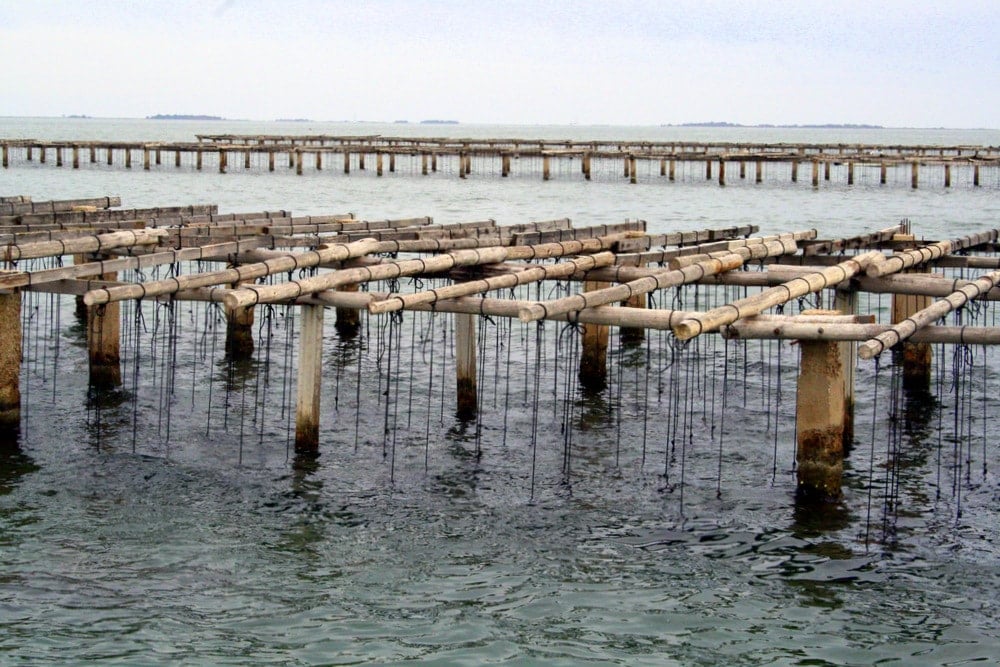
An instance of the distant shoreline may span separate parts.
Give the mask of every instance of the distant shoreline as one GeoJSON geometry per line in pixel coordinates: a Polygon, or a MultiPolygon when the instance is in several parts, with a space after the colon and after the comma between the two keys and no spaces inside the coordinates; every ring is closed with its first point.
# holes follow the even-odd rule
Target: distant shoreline
{"type": "MultiPolygon", "coordinates": [[[[838,124],[834,123],[816,124],[753,124],[749,125],[720,121],[697,122],[674,124],[663,124],[659,127],[683,127],[706,128],[748,128],[771,129],[876,129],[880,130],[889,129],[910,129],[908,128],[888,128],[882,125],[868,124],[838,124]]],[[[944,129],[942,128],[920,128],[924,129],[944,129]]]]}

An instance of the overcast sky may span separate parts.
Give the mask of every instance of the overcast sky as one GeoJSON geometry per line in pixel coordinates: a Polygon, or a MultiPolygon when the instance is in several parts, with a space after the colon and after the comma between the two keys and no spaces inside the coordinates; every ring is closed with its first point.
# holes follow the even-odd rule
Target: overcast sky
{"type": "Polygon", "coordinates": [[[966,1],[826,0],[715,2],[711,0],[628,0],[623,2],[480,0],[196,0],[115,2],[108,0],[0,0],[0,116],[67,114],[137,118],[159,113],[211,114],[229,118],[342,120],[453,119],[471,123],[519,123],[648,125],[718,120],[750,124],[866,123],[900,127],[1000,127],[1000,0],[966,1]]]}

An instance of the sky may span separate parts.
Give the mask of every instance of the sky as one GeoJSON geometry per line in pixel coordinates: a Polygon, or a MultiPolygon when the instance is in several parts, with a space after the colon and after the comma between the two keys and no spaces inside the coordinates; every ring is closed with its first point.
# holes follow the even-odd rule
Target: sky
{"type": "Polygon", "coordinates": [[[0,116],[58,116],[143,117],[159,113],[203,114],[259,120],[286,118],[362,121],[453,119],[464,123],[652,125],[720,121],[748,124],[870,124],[897,127],[1000,128],[1000,0],[794,0],[624,0],[617,2],[546,0],[190,0],[0,0],[0,116]]]}

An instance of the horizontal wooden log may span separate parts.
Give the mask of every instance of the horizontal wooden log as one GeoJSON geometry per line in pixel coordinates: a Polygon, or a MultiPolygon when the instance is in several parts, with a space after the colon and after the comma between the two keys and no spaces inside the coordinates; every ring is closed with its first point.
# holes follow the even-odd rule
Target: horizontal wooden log
{"type": "Polygon", "coordinates": [[[861,271],[877,257],[882,257],[881,253],[873,251],[853,257],[832,267],[825,268],[821,271],[798,277],[753,296],[738,300],[695,316],[679,324],[674,330],[675,335],[682,340],[687,340],[707,331],[711,331],[740,319],[758,314],[769,308],[785,303],[789,300],[839,284],[861,271]]]}
{"type": "Polygon", "coordinates": [[[143,245],[155,245],[169,233],[165,230],[130,230],[73,239],[40,242],[22,245],[8,245],[0,248],[0,261],[14,262],[25,259],[60,256],[76,254],[99,252],[115,248],[143,245]]]}
{"type": "Polygon", "coordinates": [[[664,271],[618,285],[569,296],[562,299],[533,303],[520,311],[519,318],[527,322],[545,318],[550,314],[555,315],[625,300],[636,294],[641,294],[698,280],[706,275],[715,274],[741,267],[749,260],[787,252],[796,252],[795,241],[788,240],[762,244],[756,244],[735,249],[722,257],[709,259],[680,269],[664,271]]]}
{"type": "Polygon", "coordinates": [[[938,320],[973,299],[993,288],[1000,279],[1000,271],[979,277],[946,297],[937,301],[909,316],[889,329],[858,346],[858,355],[863,359],[868,359],[879,355],[884,350],[910,338],[918,330],[938,320]]]}

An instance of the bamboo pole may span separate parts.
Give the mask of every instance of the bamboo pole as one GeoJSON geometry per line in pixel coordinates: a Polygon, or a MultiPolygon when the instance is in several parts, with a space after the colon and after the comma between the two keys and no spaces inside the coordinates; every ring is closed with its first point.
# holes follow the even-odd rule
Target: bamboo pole
{"type": "MultiPolygon", "coordinates": [[[[0,292],[0,432],[17,430],[20,424],[20,390],[19,379],[22,357],[21,300],[20,291],[0,292]]],[[[5,273],[0,270],[0,277],[5,273]]]]}
{"type": "Polygon", "coordinates": [[[410,294],[391,294],[385,299],[372,302],[368,306],[369,313],[378,314],[413,308],[417,305],[434,303],[442,299],[450,299],[495,290],[508,288],[543,280],[564,278],[578,272],[613,264],[615,255],[609,251],[593,254],[551,265],[536,265],[527,267],[515,273],[464,282],[410,294]]]}
{"type": "MultiPolygon", "coordinates": [[[[739,320],[720,329],[722,336],[729,339],[744,339],[848,341],[864,342],[890,330],[892,325],[868,323],[795,321],[791,319],[782,322],[761,320],[758,316],[739,320]]],[[[947,326],[929,325],[914,332],[908,340],[915,342],[928,343],[990,345],[1000,344],[1000,327],[947,326]]]]}
{"type": "Polygon", "coordinates": [[[634,295],[696,281],[705,276],[738,268],[748,261],[774,255],[795,252],[796,242],[789,239],[763,244],[755,244],[735,249],[723,257],[709,259],[680,269],[663,271],[615,286],[545,302],[535,302],[519,311],[518,316],[524,322],[536,321],[547,317],[629,299],[634,295]]]}
{"type": "Polygon", "coordinates": [[[707,331],[711,331],[742,318],[758,314],[769,308],[785,303],[790,300],[843,282],[863,270],[876,256],[881,257],[881,253],[873,251],[850,258],[845,261],[817,272],[797,277],[781,285],[767,289],[756,295],[735,301],[718,308],[697,315],[679,324],[674,330],[675,335],[682,340],[687,340],[707,331]]]}
{"type": "Polygon", "coordinates": [[[998,237],[998,230],[994,229],[959,238],[932,243],[915,249],[903,251],[870,263],[866,270],[866,274],[871,277],[881,277],[894,273],[938,259],[954,251],[996,241],[998,237]]]}
{"type": "Polygon", "coordinates": [[[100,252],[115,248],[149,245],[155,245],[164,237],[168,235],[168,231],[164,229],[145,229],[143,230],[131,230],[100,234],[74,239],[30,243],[21,245],[9,244],[0,249],[0,261],[14,262],[29,258],[52,257],[93,252],[100,252]]]}
{"type": "MultiPolygon", "coordinates": [[[[445,271],[458,266],[490,264],[519,259],[537,259],[604,250],[608,248],[614,236],[576,241],[569,241],[531,246],[490,247],[471,250],[458,250],[426,258],[393,261],[373,266],[364,266],[334,271],[309,278],[267,286],[245,287],[229,291],[225,296],[226,304],[231,307],[254,305],[260,303],[281,301],[350,283],[358,283],[445,271]]],[[[377,244],[375,252],[391,252],[386,248],[399,247],[401,243],[377,244]]]]}
{"type": "Polygon", "coordinates": [[[901,322],[893,325],[890,329],[876,336],[859,346],[859,356],[865,360],[879,355],[884,350],[908,339],[919,329],[937,320],[994,287],[1000,279],[1000,271],[996,271],[980,277],[944,298],[936,301],[929,306],[911,315],[901,322]]]}
{"type": "Polygon", "coordinates": [[[475,419],[478,407],[477,386],[476,331],[477,315],[464,313],[454,314],[455,336],[454,340],[456,364],[456,416],[461,420],[475,419]]]}
{"type": "MultiPolygon", "coordinates": [[[[338,243],[303,253],[297,253],[217,271],[177,276],[161,280],[89,291],[84,297],[85,304],[91,305],[170,294],[185,289],[247,282],[268,275],[361,256],[378,251],[380,244],[371,238],[345,244],[338,243]]],[[[231,309],[252,306],[257,302],[251,300],[246,302],[229,304],[231,309]]],[[[248,291],[263,289],[244,285],[241,289],[248,291]]]]}
{"type": "Polygon", "coordinates": [[[320,411],[322,382],[322,353],[324,308],[321,304],[301,307],[300,348],[298,363],[295,446],[297,454],[318,456],[320,411]]]}

